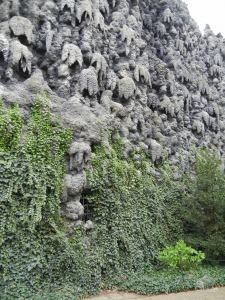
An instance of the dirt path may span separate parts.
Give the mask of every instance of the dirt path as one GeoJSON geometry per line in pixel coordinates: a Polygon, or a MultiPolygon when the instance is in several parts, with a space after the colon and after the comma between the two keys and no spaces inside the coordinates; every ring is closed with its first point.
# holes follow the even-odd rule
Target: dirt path
{"type": "Polygon", "coordinates": [[[87,300],[225,300],[225,287],[223,288],[215,288],[207,290],[200,290],[196,291],[184,292],[176,294],[163,295],[153,296],[144,296],[130,293],[118,292],[106,291],[101,293],[100,295],[86,299],[87,300]]]}

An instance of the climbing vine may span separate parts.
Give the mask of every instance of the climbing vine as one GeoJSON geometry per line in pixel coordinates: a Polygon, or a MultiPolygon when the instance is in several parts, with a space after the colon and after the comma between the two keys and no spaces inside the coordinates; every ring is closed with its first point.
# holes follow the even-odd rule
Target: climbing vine
{"type": "Polygon", "coordinates": [[[6,151],[6,152],[14,149],[18,146],[20,137],[21,136],[22,126],[22,118],[20,114],[19,109],[17,105],[12,107],[11,106],[8,110],[4,105],[2,99],[0,99],[0,151],[6,151]]]}
{"type": "Polygon", "coordinates": [[[154,170],[153,166],[149,163],[146,156],[141,153],[136,153],[140,158],[140,164],[136,164],[133,156],[127,161],[122,158],[123,146],[121,141],[118,139],[112,143],[111,149],[103,146],[96,146],[92,162],[92,170],[88,172],[88,177],[90,186],[90,190],[85,196],[87,201],[93,209],[93,220],[96,225],[95,238],[96,245],[99,254],[102,268],[102,276],[106,279],[112,278],[115,274],[125,276],[128,274],[142,270],[152,265],[157,259],[159,249],[167,244],[168,240],[176,239],[179,235],[179,224],[176,217],[179,204],[178,200],[181,195],[181,190],[179,184],[172,180],[173,176],[169,167],[165,167],[160,170],[161,181],[159,183],[152,174],[154,170]]]}
{"type": "Polygon", "coordinates": [[[66,227],[60,215],[60,199],[63,187],[63,181],[65,170],[65,153],[71,140],[71,132],[61,127],[59,123],[52,118],[46,94],[38,95],[34,102],[26,124],[20,113],[19,107],[6,107],[1,102],[0,115],[0,182],[0,288],[1,299],[51,299],[73,299],[97,292],[104,282],[108,284],[115,277],[125,278],[132,273],[142,271],[156,263],[160,249],[180,236],[180,224],[176,216],[182,194],[182,186],[173,179],[171,168],[166,165],[158,169],[154,168],[143,153],[135,150],[128,160],[123,159],[123,145],[120,139],[116,138],[109,147],[99,145],[95,147],[90,170],[86,173],[90,188],[82,197],[90,206],[95,229],[86,233],[81,229],[74,229],[74,234],[68,236],[66,227]]]}
{"type": "MultiPolygon", "coordinates": [[[[33,105],[27,124],[24,123],[18,107],[6,108],[1,102],[0,119],[0,215],[0,288],[1,299],[31,299],[34,294],[38,294],[45,290],[50,291],[55,288],[60,289],[61,281],[69,285],[73,282],[74,298],[83,291],[94,290],[98,283],[97,277],[88,270],[92,266],[90,250],[86,261],[81,261],[81,254],[84,250],[81,231],[77,231],[72,238],[67,238],[60,215],[60,200],[62,189],[65,166],[64,154],[71,140],[71,131],[62,128],[58,122],[53,123],[46,95],[42,94],[37,97],[33,105]],[[86,281],[84,281],[84,271],[86,281]]],[[[68,294],[64,292],[63,297],[68,294]]]]}

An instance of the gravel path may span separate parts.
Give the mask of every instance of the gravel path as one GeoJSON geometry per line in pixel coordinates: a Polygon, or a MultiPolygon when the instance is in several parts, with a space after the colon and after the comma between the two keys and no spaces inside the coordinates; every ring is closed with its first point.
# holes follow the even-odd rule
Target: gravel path
{"type": "Polygon", "coordinates": [[[101,293],[100,295],[86,299],[87,300],[225,300],[225,287],[223,288],[215,288],[207,290],[203,290],[184,292],[176,294],[163,295],[153,296],[146,296],[135,294],[130,293],[118,292],[106,291],[101,293]]]}

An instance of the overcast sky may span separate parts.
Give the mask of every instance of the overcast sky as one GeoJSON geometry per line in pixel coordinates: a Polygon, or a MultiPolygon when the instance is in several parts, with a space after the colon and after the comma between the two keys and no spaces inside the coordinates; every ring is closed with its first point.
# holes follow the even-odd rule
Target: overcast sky
{"type": "Polygon", "coordinates": [[[220,32],[222,33],[225,38],[225,0],[184,0],[188,5],[191,16],[193,17],[198,24],[202,32],[204,29],[206,24],[209,24],[211,28],[214,32],[216,34],[220,32]]]}

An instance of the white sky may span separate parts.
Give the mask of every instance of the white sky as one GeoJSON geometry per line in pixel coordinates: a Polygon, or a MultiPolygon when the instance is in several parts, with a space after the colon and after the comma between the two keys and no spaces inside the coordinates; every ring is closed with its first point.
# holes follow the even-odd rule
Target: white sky
{"type": "Polygon", "coordinates": [[[192,17],[198,24],[202,32],[203,32],[204,29],[206,24],[209,24],[214,33],[217,34],[221,32],[225,38],[225,0],[184,0],[188,5],[189,10],[192,17]]]}

